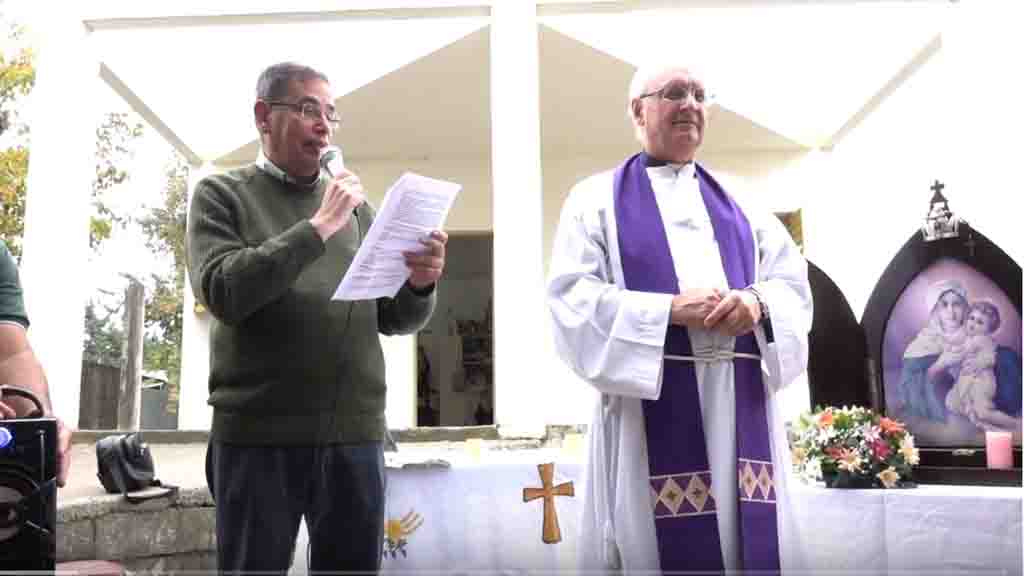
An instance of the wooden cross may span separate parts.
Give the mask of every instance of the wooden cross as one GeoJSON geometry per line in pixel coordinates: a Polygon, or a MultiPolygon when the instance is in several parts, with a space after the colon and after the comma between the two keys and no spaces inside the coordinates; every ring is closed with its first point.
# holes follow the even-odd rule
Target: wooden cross
{"type": "Polygon", "coordinates": [[[543,524],[542,541],[548,544],[558,543],[562,540],[554,500],[554,496],[574,496],[574,488],[572,482],[568,482],[553,486],[554,463],[538,464],[539,475],[542,481],[542,488],[523,488],[523,501],[528,502],[538,498],[543,498],[543,524]]]}

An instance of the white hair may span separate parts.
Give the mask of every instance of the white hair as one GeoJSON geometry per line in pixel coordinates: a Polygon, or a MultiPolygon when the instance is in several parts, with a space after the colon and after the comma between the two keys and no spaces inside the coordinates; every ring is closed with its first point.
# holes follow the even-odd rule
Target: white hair
{"type": "Polygon", "coordinates": [[[637,119],[633,112],[633,102],[646,93],[649,83],[655,78],[670,70],[686,70],[694,77],[703,80],[704,75],[696,68],[676,60],[653,60],[637,67],[629,85],[627,97],[627,115],[634,129],[634,135],[639,142],[645,145],[644,132],[637,123],[637,119]]]}

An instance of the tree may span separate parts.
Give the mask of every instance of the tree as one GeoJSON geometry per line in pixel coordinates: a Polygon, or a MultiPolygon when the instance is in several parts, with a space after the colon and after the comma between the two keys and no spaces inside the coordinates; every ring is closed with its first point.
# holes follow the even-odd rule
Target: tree
{"type": "MultiPolygon", "coordinates": [[[[18,114],[22,97],[28,95],[33,88],[36,75],[33,51],[28,47],[24,47],[10,60],[0,53],[0,136],[12,130],[18,134],[17,142],[0,152],[0,239],[6,242],[13,255],[20,260],[24,221],[27,173],[28,169],[30,133],[28,125],[22,122],[18,114]]],[[[90,222],[90,246],[97,251],[102,242],[110,237],[113,225],[126,225],[126,220],[113,212],[105,202],[105,193],[128,178],[127,172],[121,167],[131,154],[130,143],[142,134],[143,124],[126,113],[107,113],[96,133],[96,175],[92,185],[92,199],[95,210],[90,222]]],[[[12,26],[8,36],[13,40],[18,40],[22,32],[18,26],[12,26]]]]}
{"type": "Polygon", "coordinates": [[[86,339],[83,354],[85,360],[101,364],[119,366],[124,340],[124,333],[120,326],[111,321],[111,318],[118,316],[123,306],[112,308],[104,308],[102,319],[97,312],[97,308],[103,306],[94,301],[90,301],[86,306],[85,315],[85,323],[86,339]]]}
{"type": "Polygon", "coordinates": [[[0,151],[0,240],[5,241],[9,249],[16,259],[20,259],[21,251],[21,239],[23,235],[28,157],[28,150],[23,147],[13,147],[8,149],[0,151]]]}
{"type": "MultiPolygon", "coordinates": [[[[18,103],[20,98],[28,94],[34,85],[35,77],[34,54],[30,47],[21,47],[13,57],[9,59],[0,52],[0,135],[4,134],[8,129],[13,128],[20,131],[25,129],[24,125],[18,121],[18,103]]],[[[8,37],[15,41],[21,40],[22,29],[16,25],[9,25],[8,37]]]]}
{"type": "MultiPolygon", "coordinates": [[[[28,149],[23,143],[16,143],[0,152],[0,240],[4,240],[14,256],[20,259],[25,207],[25,181],[28,163],[28,149]]],[[[35,80],[35,73],[32,50],[22,47],[12,59],[0,53],[0,137],[14,129],[23,141],[28,128],[18,120],[19,100],[31,91],[35,80]]],[[[8,36],[16,41],[21,35],[21,29],[12,26],[8,36]]]]}
{"type": "Polygon", "coordinates": [[[143,125],[134,114],[115,112],[105,114],[103,123],[96,129],[95,176],[92,186],[92,201],[95,211],[90,220],[90,247],[97,251],[103,241],[109,239],[114,224],[126,227],[131,219],[114,213],[106,202],[106,193],[114,187],[123,183],[128,179],[128,173],[123,168],[123,163],[132,156],[132,143],[143,134],[143,125]]]}
{"type": "Polygon", "coordinates": [[[152,275],[153,291],[147,295],[145,317],[147,337],[144,346],[144,366],[146,370],[163,371],[167,374],[170,390],[168,397],[168,412],[176,412],[180,386],[180,372],[185,272],[185,230],[187,199],[188,164],[180,154],[175,154],[167,166],[162,206],[152,208],[138,222],[145,237],[147,247],[154,253],[170,257],[172,267],[164,273],[152,275]]]}

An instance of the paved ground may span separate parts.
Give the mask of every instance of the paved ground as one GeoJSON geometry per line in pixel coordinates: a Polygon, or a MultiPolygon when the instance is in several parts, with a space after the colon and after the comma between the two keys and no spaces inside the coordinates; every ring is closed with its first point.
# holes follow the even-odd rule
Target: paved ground
{"type": "MultiPolygon", "coordinates": [[[[184,488],[205,487],[205,462],[206,442],[186,444],[150,444],[150,449],[153,456],[157,478],[166,483],[180,486],[184,488]]],[[[72,464],[67,485],[58,491],[58,505],[73,499],[106,494],[97,477],[97,464],[94,443],[72,445],[72,464]]]]}

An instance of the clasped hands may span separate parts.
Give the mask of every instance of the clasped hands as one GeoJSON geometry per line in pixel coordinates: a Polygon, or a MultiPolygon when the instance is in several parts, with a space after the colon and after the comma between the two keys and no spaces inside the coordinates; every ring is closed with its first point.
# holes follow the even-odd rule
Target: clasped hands
{"type": "Polygon", "coordinates": [[[751,332],[761,319],[760,307],[755,296],[749,290],[731,290],[725,291],[715,288],[685,288],[671,300],[670,324],[715,331],[728,336],[738,336],[751,332]]]}

